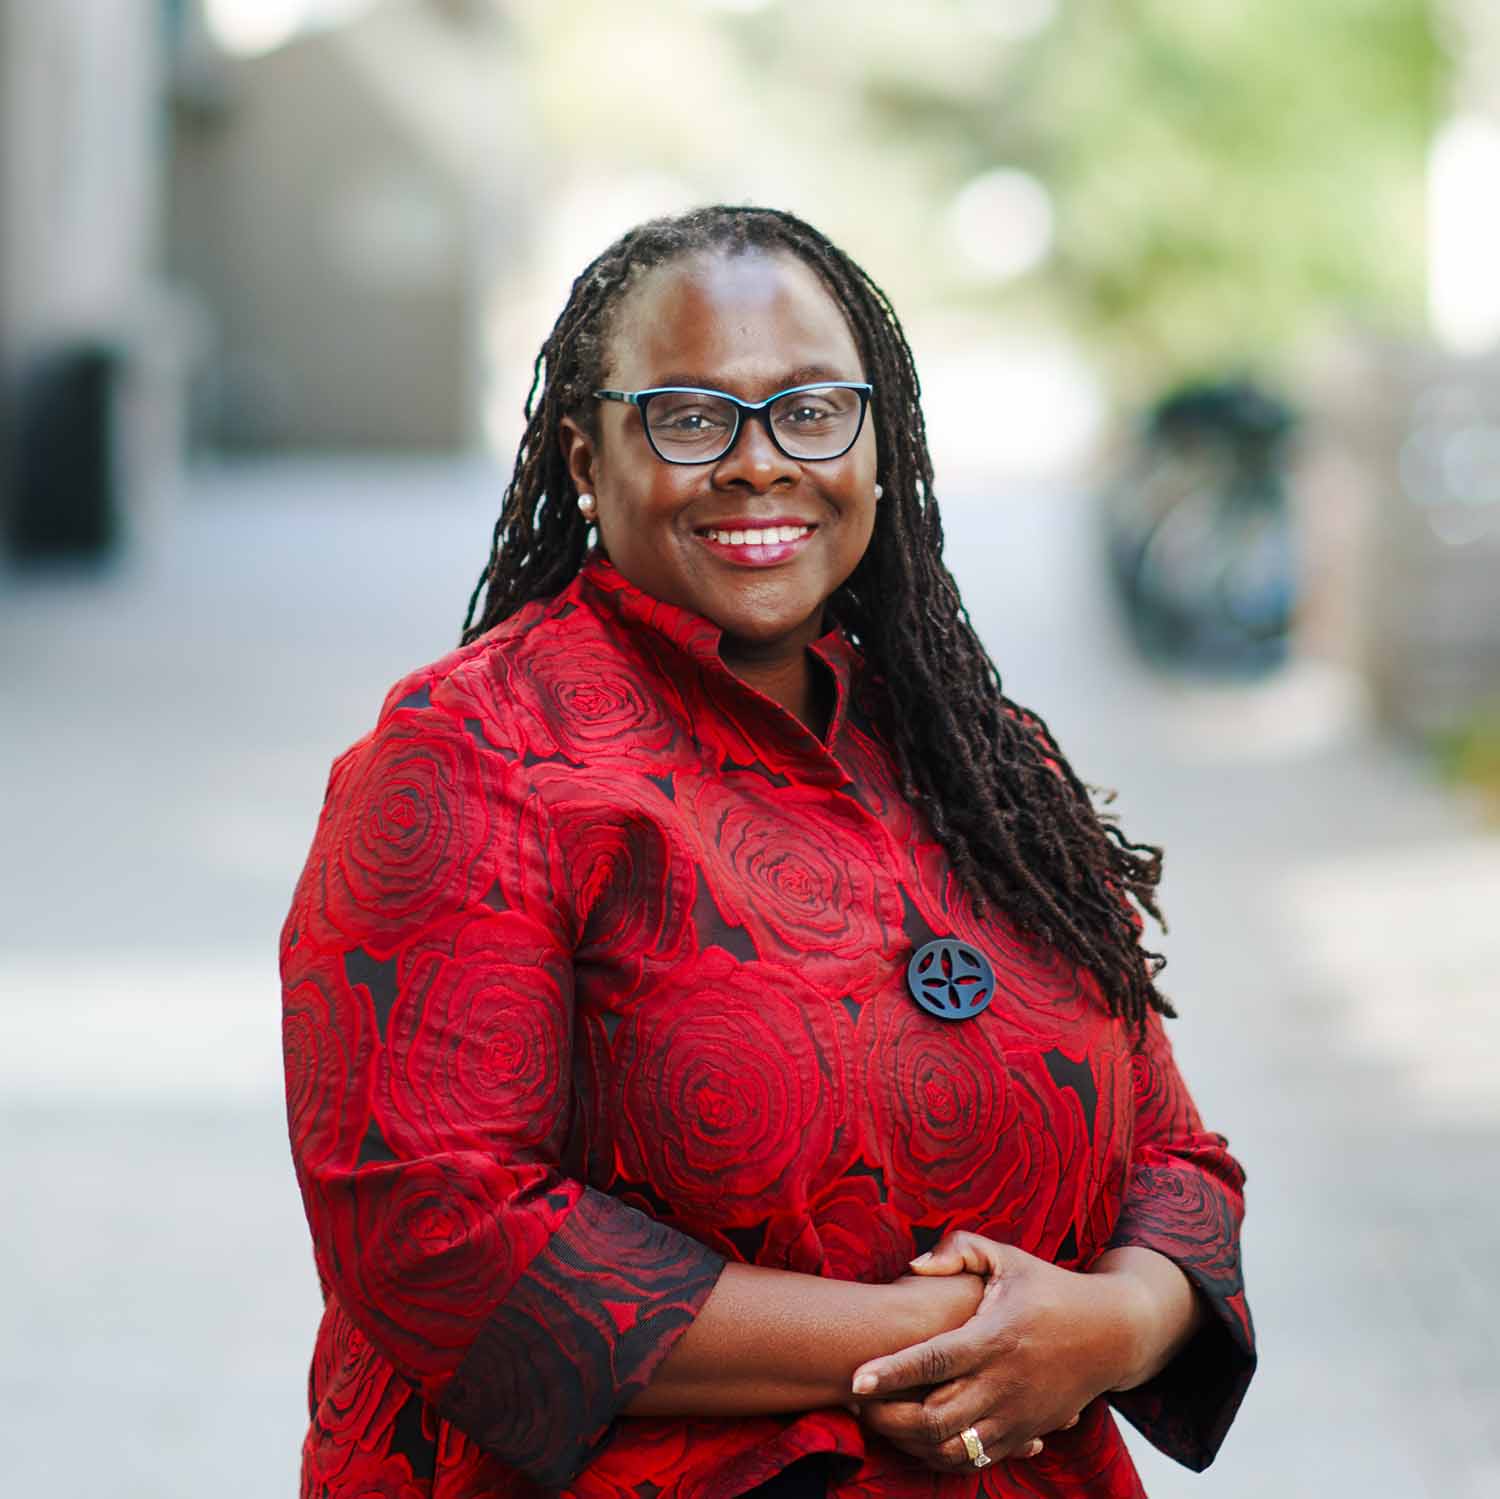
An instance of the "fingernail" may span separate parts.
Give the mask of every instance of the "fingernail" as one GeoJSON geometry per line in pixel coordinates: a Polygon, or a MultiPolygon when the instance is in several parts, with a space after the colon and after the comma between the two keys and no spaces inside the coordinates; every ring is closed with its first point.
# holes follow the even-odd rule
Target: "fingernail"
{"type": "Polygon", "coordinates": [[[910,1261],[909,1264],[914,1267],[922,1266],[929,1262],[932,1258],[931,1251],[923,1253],[910,1261]]]}
{"type": "Polygon", "coordinates": [[[867,1394],[875,1390],[878,1382],[874,1375],[866,1373],[859,1375],[854,1379],[852,1387],[853,1393],[858,1395],[867,1394]]]}

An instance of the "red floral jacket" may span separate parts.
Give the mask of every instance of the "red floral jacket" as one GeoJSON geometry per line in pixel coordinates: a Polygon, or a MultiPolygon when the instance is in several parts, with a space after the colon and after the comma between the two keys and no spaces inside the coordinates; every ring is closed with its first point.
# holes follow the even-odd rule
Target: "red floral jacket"
{"type": "Polygon", "coordinates": [[[711,623],[644,595],[597,555],[567,589],[396,685],[374,730],[334,762],[316,837],[281,936],[289,1133],[326,1303],[311,1368],[302,1494],[341,1499],[512,1499],[555,1488],[586,1499],[729,1499],[808,1453],[827,1452],[838,1496],[1139,1495],[1141,1485],[1103,1398],[1039,1457],[954,1477],[929,1473],[837,1408],[769,1419],[637,1419],[619,1415],[700,1309],[726,1259],[880,1283],[951,1226],[972,1229],[1072,1268],[1087,1266],[1109,1245],[1145,1244],[1180,1263],[1212,1310],[1204,1331],[1158,1379],[1112,1402],[1160,1447],[1195,1468],[1212,1459],[1255,1367],[1237,1252],[1243,1176],[1221,1136],[1204,1130],[1154,1016],[1141,1049],[1103,1006],[1093,979],[995,916],[979,918],[857,703],[858,653],[834,630],[812,647],[837,689],[826,743],[723,666],[711,623]],[[950,1023],[918,1009],[904,982],[909,956],[936,935],[978,946],[998,972],[995,1001],[974,1019],[950,1023]]]}

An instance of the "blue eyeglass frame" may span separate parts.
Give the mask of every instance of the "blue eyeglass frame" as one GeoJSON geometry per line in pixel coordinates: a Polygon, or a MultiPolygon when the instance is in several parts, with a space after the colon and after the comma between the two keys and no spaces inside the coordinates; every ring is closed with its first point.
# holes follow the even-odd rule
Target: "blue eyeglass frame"
{"type": "Polygon", "coordinates": [[[796,462],[824,462],[842,457],[854,446],[862,432],[874,386],[868,382],[826,380],[801,384],[778,391],[758,402],[747,402],[727,392],[703,387],[658,387],[632,391],[600,389],[593,392],[594,398],[634,405],[640,413],[643,431],[654,454],[663,462],[681,466],[692,466],[722,461],[733,449],[748,417],[760,421],[777,451],[796,462]],[[806,391],[846,388],[856,392],[860,399],[859,416],[849,443],[836,453],[812,457],[792,453],[780,441],[769,419],[769,408],[785,397],[806,391]],[[728,402],[735,409],[735,425],[723,449],[711,457],[699,459],[672,458],[662,453],[652,438],[646,411],[652,398],[667,394],[692,394],[712,396],[728,402]]]}

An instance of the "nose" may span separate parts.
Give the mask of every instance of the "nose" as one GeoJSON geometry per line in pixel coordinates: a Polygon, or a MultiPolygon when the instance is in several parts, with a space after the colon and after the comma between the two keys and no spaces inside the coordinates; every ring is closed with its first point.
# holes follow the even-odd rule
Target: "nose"
{"type": "Polygon", "coordinates": [[[753,412],[743,413],[739,429],[728,451],[717,461],[714,477],[716,483],[726,485],[741,483],[757,490],[768,490],[779,482],[794,483],[800,475],[800,465],[779,450],[771,437],[769,407],[753,412]]]}

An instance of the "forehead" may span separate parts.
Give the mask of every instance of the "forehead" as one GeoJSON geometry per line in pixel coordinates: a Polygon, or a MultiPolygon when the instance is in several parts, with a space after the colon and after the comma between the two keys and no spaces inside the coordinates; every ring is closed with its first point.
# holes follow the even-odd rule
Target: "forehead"
{"type": "Polygon", "coordinates": [[[630,290],[617,315],[606,355],[610,381],[633,390],[666,384],[708,383],[752,399],[806,378],[862,379],[863,363],[845,315],[816,273],[794,256],[783,253],[696,253],[651,270],[630,290]]]}

